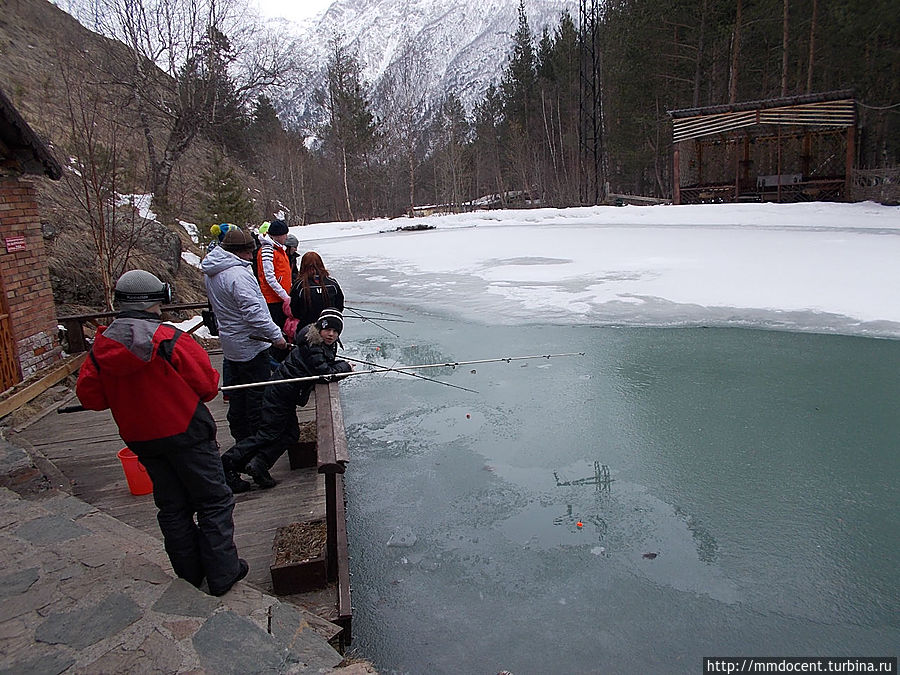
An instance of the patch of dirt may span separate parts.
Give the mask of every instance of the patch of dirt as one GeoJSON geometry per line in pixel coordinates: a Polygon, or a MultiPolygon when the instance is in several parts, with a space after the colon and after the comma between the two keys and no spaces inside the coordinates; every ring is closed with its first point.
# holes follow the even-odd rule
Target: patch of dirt
{"type": "Polygon", "coordinates": [[[316,423],[313,421],[309,421],[298,424],[300,432],[299,439],[299,443],[315,443],[317,439],[316,423]]]}
{"type": "MultiPolygon", "coordinates": [[[[41,414],[49,407],[61,400],[72,397],[77,379],[77,371],[66,378],[59,384],[40,394],[32,400],[21,405],[2,419],[0,426],[8,427],[15,430],[25,427],[34,418],[41,414]]],[[[10,395],[40,380],[46,373],[39,373],[6,392],[10,395]]]]}
{"type": "Polygon", "coordinates": [[[278,528],[273,542],[274,560],[274,566],[307,562],[324,554],[326,543],[327,531],[325,522],[320,520],[307,523],[294,523],[278,528]]]}
{"type": "Polygon", "coordinates": [[[19,469],[4,475],[0,475],[0,487],[7,488],[17,493],[22,497],[28,498],[45,493],[52,488],[49,480],[45,477],[41,471],[35,467],[33,466],[19,469]]]}

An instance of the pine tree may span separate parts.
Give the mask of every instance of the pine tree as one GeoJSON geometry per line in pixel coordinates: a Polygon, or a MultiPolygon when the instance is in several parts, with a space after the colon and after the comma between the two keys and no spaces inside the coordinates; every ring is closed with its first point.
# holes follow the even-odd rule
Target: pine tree
{"type": "Polygon", "coordinates": [[[473,142],[474,182],[476,198],[494,192],[501,201],[505,198],[506,185],[505,187],[501,130],[504,120],[502,95],[492,83],[488,88],[483,100],[475,106],[474,123],[475,137],[473,142]]]}
{"type": "Polygon", "coordinates": [[[360,64],[344,43],[342,36],[335,36],[330,43],[331,49],[326,69],[326,88],[318,93],[317,98],[325,110],[327,118],[321,130],[326,151],[339,161],[347,218],[355,220],[351,199],[351,173],[367,162],[369,153],[374,146],[377,134],[376,125],[363,87],[360,64]]]}
{"type": "Polygon", "coordinates": [[[518,26],[513,39],[512,55],[501,84],[507,121],[523,130],[527,130],[535,102],[535,95],[537,75],[533,39],[525,11],[524,0],[520,0],[518,11],[518,26]]]}
{"type": "Polygon", "coordinates": [[[456,95],[449,93],[439,105],[436,123],[439,142],[434,153],[437,197],[440,202],[450,204],[454,211],[460,211],[465,200],[465,188],[468,182],[466,167],[466,145],[469,134],[469,123],[462,103],[456,95]]]}
{"type": "Polygon", "coordinates": [[[220,155],[213,160],[213,168],[204,181],[205,193],[202,201],[201,220],[207,226],[199,228],[204,238],[208,237],[210,227],[215,224],[230,223],[245,227],[258,219],[248,190],[242,183],[233,169],[224,162],[220,155]]]}

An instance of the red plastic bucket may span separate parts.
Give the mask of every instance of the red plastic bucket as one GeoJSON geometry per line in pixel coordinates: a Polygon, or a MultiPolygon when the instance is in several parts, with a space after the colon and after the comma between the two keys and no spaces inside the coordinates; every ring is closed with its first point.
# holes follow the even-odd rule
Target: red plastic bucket
{"type": "Polygon", "coordinates": [[[140,462],[137,456],[127,447],[116,453],[122,464],[130,492],[134,495],[144,495],[152,493],[153,489],[153,485],[150,477],[145,468],[140,462]]]}

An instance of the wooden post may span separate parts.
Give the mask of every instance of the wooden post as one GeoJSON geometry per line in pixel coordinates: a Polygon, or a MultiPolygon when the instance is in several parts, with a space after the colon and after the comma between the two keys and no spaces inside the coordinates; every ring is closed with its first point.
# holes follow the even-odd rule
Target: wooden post
{"type": "Polygon", "coordinates": [[[68,353],[73,354],[87,351],[87,345],[84,334],[82,319],[78,318],[60,318],[59,320],[65,329],[68,346],[68,353]]]}
{"type": "MultiPolygon", "coordinates": [[[[337,573],[337,600],[338,616],[335,622],[343,628],[342,639],[349,645],[352,636],[351,629],[352,611],[350,595],[349,556],[348,540],[346,525],[346,516],[343,499],[337,499],[335,503],[337,516],[336,558],[344,563],[338,565],[337,573]]],[[[343,474],[335,474],[336,486],[336,494],[344,495],[343,474]]]]}
{"type": "Polygon", "coordinates": [[[741,159],[741,154],[740,150],[737,146],[737,142],[735,140],[735,173],[734,194],[733,201],[737,202],[740,194],[740,192],[741,159]]]}
{"type": "Polygon", "coordinates": [[[318,468],[318,473],[324,474],[325,480],[326,514],[326,555],[327,577],[330,582],[338,579],[339,569],[347,564],[339,562],[339,515],[342,511],[343,490],[338,490],[338,474],[344,473],[349,458],[339,394],[338,383],[316,384],[316,413],[318,468]]]}
{"type": "Polygon", "coordinates": [[[742,170],[741,173],[741,178],[742,184],[745,189],[749,186],[750,182],[749,174],[750,164],[750,139],[748,135],[745,135],[743,141],[743,159],[741,163],[742,170]]]}
{"type": "Polygon", "coordinates": [[[326,558],[327,578],[329,582],[337,580],[338,572],[337,545],[337,503],[338,499],[337,490],[337,473],[325,473],[326,515],[326,558]]]}
{"type": "Polygon", "coordinates": [[[782,175],[782,150],[781,129],[781,125],[778,125],[777,142],[777,168],[776,172],[777,176],[776,180],[777,184],[777,202],[781,204],[782,198],[782,189],[781,185],[782,181],[781,177],[782,175]]]}
{"type": "Polygon", "coordinates": [[[855,153],[855,143],[856,127],[855,123],[847,128],[847,145],[845,167],[845,179],[844,200],[848,202],[852,201],[852,176],[855,153]]]}
{"type": "Polygon", "coordinates": [[[802,141],[801,167],[801,171],[804,180],[808,180],[809,176],[811,161],[811,136],[809,132],[804,134],[802,141]]]}
{"type": "Polygon", "coordinates": [[[673,203],[677,205],[681,203],[680,198],[680,143],[675,143],[673,151],[673,203]]]}
{"type": "Polygon", "coordinates": [[[696,152],[698,175],[697,182],[698,186],[702,186],[703,182],[703,145],[702,141],[697,140],[696,143],[696,152]]]}

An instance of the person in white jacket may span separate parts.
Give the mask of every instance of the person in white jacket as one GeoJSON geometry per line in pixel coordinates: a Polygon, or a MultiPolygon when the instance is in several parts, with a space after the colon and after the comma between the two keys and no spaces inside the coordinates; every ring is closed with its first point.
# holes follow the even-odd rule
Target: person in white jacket
{"type": "MultiPolygon", "coordinates": [[[[218,322],[219,336],[224,358],[225,385],[233,385],[270,380],[271,366],[267,343],[251,339],[250,335],[268,338],[275,347],[286,350],[287,345],[281,330],[272,319],[251,266],[254,254],[255,244],[251,234],[239,227],[229,229],[221,244],[208,253],[201,264],[209,300],[218,322]]],[[[264,389],[260,387],[237,390],[231,393],[227,417],[231,434],[236,442],[250,436],[260,427],[261,404],[264,389]]],[[[233,479],[226,468],[226,478],[233,479]]]]}

